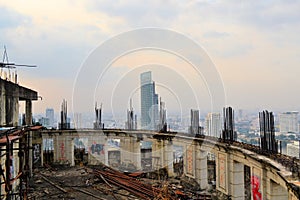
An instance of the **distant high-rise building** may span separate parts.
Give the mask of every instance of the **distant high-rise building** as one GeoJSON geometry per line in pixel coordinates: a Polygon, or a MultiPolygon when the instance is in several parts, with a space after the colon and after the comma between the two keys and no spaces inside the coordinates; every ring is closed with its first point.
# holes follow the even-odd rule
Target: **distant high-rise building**
{"type": "Polygon", "coordinates": [[[130,130],[136,130],[137,128],[137,117],[138,116],[134,115],[134,113],[132,105],[132,101],[130,98],[130,107],[128,111],[127,109],[127,121],[125,123],[125,129],[130,130]]]}
{"type": "Polygon", "coordinates": [[[38,122],[42,125],[46,127],[49,127],[50,122],[49,124],[49,118],[45,117],[47,118],[44,117],[42,117],[38,119],[38,122]]]}
{"type": "Polygon", "coordinates": [[[157,120],[158,122],[158,96],[155,92],[155,82],[152,81],[152,78],[151,71],[147,71],[149,72],[145,72],[140,75],[141,91],[141,125],[142,129],[146,129],[153,130],[156,128],[157,120]]]}
{"type": "Polygon", "coordinates": [[[74,122],[74,128],[77,129],[81,129],[82,127],[82,114],[80,113],[74,113],[74,120],[73,118],[74,122]]]}
{"type": "Polygon", "coordinates": [[[191,109],[191,124],[189,128],[189,133],[192,134],[196,135],[197,134],[203,134],[202,131],[203,131],[202,128],[204,127],[200,127],[199,122],[199,110],[195,110],[191,109]]]}
{"type": "Polygon", "coordinates": [[[298,113],[297,111],[293,111],[291,112],[284,112],[279,114],[279,125],[280,131],[281,133],[285,133],[292,132],[297,133],[299,132],[298,117],[298,113]]]}
{"type": "Polygon", "coordinates": [[[46,111],[46,118],[50,119],[49,120],[48,125],[49,127],[53,127],[54,123],[54,109],[52,108],[47,108],[46,111]]]}
{"type": "Polygon", "coordinates": [[[208,136],[219,137],[220,137],[221,131],[221,120],[220,113],[208,113],[207,117],[206,118],[206,133],[208,136]]]}

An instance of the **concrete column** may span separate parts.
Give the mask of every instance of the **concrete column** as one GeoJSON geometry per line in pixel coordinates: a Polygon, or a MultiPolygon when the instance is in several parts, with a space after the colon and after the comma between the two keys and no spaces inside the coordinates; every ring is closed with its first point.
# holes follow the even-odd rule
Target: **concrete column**
{"type": "Polygon", "coordinates": [[[228,154],[219,152],[219,153],[216,154],[216,189],[221,192],[227,195],[228,193],[228,182],[229,176],[227,167],[228,167],[227,159],[227,155],[228,154]]]}
{"type": "Polygon", "coordinates": [[[105,140],[104,151],[104,162],[106,166],[107,164],[107,167],[109,163],[108,162],[108,139],[106,136],[105,140]]]}
{"type": "Polygon", "coordinates": [[[133,162],[137,169],[137,170],[141,170],[141,152],[140,141],[135,138],[131,138],[131,152],[130,150],[131,156],[132,162],[133,162]]]}
{"type": "Polygon", "coordinates": [[[164,157],[164,155],[162,153],[162,149],[163,143],[162,145],[163,141],[161,140],[154,140],[153,144],[152,145],[152,167],[155,171],[156,170],[162,167],[163,165],[162,166],[162,161],[164,157]]]}
{"type": "Polygon", "coordinates": [[[30,100],[26,100],[25,111],[25,116],[26,122],[25,120],[26,124],[27,125],[32,125],[32,101],[30,100]]]}
{"type": "Polygon", "coordinates": [[[58,157],[59,147],[57,139],[57,137],[55,134],[53,137],[53,162],[57,162],[59,160],[58,157]]]}
{"type": "Polygon", "coordinates": [[[241,163],[233,161],[233,162],[230,168],[230,173],[232,176],[231,175],[230,186],[229,184],[230,188],[231,194],[233,200],[244,200],[245,193],[244,178],[244,165],[241,163]]]}
{"type": "Polygon", "coordinates": [[[42,140],[41,145],[41,149],[40,154],[41,152],[40,156],[41,160],[41,165],[42,167],[44,163],[43,162],[44,146],[44,141],[43,143],[44,138],[42,135],[42,139],[40,140],[42,140]]]}
{"type": "Polygon", "coordinates": [[[274,181],[270,179],[269,182],[270,186],[270,190],[267,190],[267,199],[274,200],[279,200],[288,199],[288,191],[282,186],[278,184],[274,181]]]}
{"type": "Polygon", "coordinates": [[[195,168],[196,166],[195,175],[195,179],[199,184],[201,189],[207,189],[208,185],[208,180],[207,157],[207,152],[201,150],[201,146],[200,145],[196,145],[195,151],[196,158],[195,163],[196,161],[195,168]]]}
{"type": "Polygon", "coordinates": [[[11,125],[15,126],[18,126],[19,112],[19,100],[18,93],[19,93],[17,89],[14,94],[15,95],[17,95],[12,98],[13,100],[11,107],[12,105],[12,120],[13,124],[11,125]]]}
{"type": "Polygon", "coordinates": [[[125,138],[121,139],[120,149],[121,151],[121,163],[127,164],[129,163],[133,164],[139,171],[141,168],[141,156],[140,145],[140,141],[137,141],[137,139],[132,137],[128,138],[125,138]]]}
{"type": "Polygon", "coordinates": [[[188,174],[187,171],[187,147],[185,143],[183,146],[183,159],[182,157],[183,161],[183,174],[188,174]]]}
{"type": "MultiPolygon", "coordinates": [[[[270,183],[270,182],[268,178],[267,179],[268,175],[268,169],[263,165],[260,167],[262,168],[261,172],[261,176],[259,178],[259,179],[261,182],[259,186],[260,186],[260,189],[259,190],[262,196],[262,199],[268,199],[267,194],[267,190],[271,187],[267,185],[270,183]]],[[[259,176],[260,174],[257,169],[253,168],[252,171],[252,176],[258,174],[259,176]]]]}
{"type": "Polygon", "coordinates": [[[166,140],[164,140],[164,145],[163,149],[164,153],[164,162],[163,166],[167,168],[168,172],[168,176],[170,177],[174,176],[173,161],[173,145],[172,141],[166,140]]]}
{"type": "Polygon", "coordinates": [[[18,97],[19,92],[18,87],[16,87],[10,84],[6,84],[4,88],[5,90],[5,95],[4,93],[5,99],[5,109],[4,113],[5,121],[4,125],[9,126],[17,126],[18,124],[18,118],[19,108],[18,104],[19,100],[19,95],[18,97]]]}
{"type": "Polygon", "coordinates": [[[65,155],[66,153],[66,161],[68,161],[70,165],[71,166],[75,166],[74,151],[74,138],[70,136],[67,136],[65,142],[66,140],[65,146],[66,150],[65,155]]]}
{"type": "Polygon", "coordinates": [[[80,136],[79,138],[87,139],[87,147],[89,148],[88,159],[88,163],[91,165],[97,165],[101,163],[108,165],[108,146],[109,146],[107,137],[103,135],[96,135],[96,136],[92,133],[91,133],[87,136],[80,136]],[[99,146],[103,149],[99,152],[98,150],[97,152],[95,151],[96,145],[101,145],[99,146]],[[93,151],[92,149],[93,147],[93,151]]]}
{"type": "Polygon", "coordinates": [[[156,140],[152,142],[152,169],[156,169],[157,166],[156,165],[157,160],[156,162],[157,153],[156,150],[157,152],[157,140],[156,140]]]}
{"type": "Polygon", "coordinates": [[[0,126],[6,125],[5,124],[5,93],[4,82],[0,80],[0,126]]]}
{"type": "Polygon", "coordinates": [[[165,141],[163,140],[161,140],[159,144],[158,142],[158,157],[159,157],[158,161],[159,165],[158,164],[159,168],[161,168],[165,167],[164,163],[166,162],[164,162],[165,158],[164,149],[165,143],[164,145],[165,141]]]}
{"type": "Polygon", "coordinates": [[[62,135],[59,135],[57,136],[53,139],[57,141],[53,142],[56,143],[55,146],[55,155],[54,153],[55,157],[55,161],[57,161],[62,164],[66,163],[67,159],[67,153],[66,149],[67,151],[66,137],[62,135]]]}

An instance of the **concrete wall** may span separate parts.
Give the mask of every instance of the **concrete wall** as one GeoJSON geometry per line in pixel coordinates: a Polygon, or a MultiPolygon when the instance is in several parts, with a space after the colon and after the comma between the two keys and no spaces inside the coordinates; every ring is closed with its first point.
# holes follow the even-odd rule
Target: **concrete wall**
{"type": "Polygon", "coordinates": [[[19,108],[18,104],[19,98],[19,88],[14,83],[0,79],[0,126],[17,126],[18,124],[18,114],[19,108]]]}
{"type": "MultiPolygon", "coordinates": [[[[251,177],[251,199],[294,199],[295,196],[287,186],[288,179],[283,178],[292,174],[283,168],[278,168],[278,164],[268,158],[240,148],[235,146],[231,146],[221,143],[207,142],[202,142],[196,139],[182,138],[178,137],[173,139],[168,138],[163,140],[162,138],[158,139],[152,138],[152,155],[153,169],[157,169],[161,167],[167,167],[170,176],[173,172],[173,147],[174,145],[183,147],[184,174],[196,180],[202,189],[206,189],[208,185],[207,180],[207,156],[209,152],[215,154],[216,170],[216,188],[218,192],[228,196],[235,200],[241,200],[245,198],[245,193],[244,166],[249,167],[251,177]],[[280,177],[279,173],[283,174],[280,177]]],[[[43,132],[43,138],[50,137],[54,139],[54,150],[55,160],[68,160],[71,165],[74,165],[74,138],[78,137],[87,138],[89,157],[88,162],[91,164],[103,163],[108,164],[108,153],[110,148],[108,144],[110,139],[118,139],[120,142],[120,148],[121,162],[132,162],[139,170],[141,165],[140,140],[134,132],[122,133],[110,131],[109,133],[104,131],[64,131],[48,134],[43,132]],[[94,144],[104,145],[99,154],[92,153],[90,147],[94,144]]],[[[149,134],[145,133],[144,138],[149,141],[149,134]]]]}
{"type": "MultiPolygon", "coordinates": [[[[19,110],[19,101],[22,100],[30,101],[37,100],[38,96],[36,92],[30,89],[20,86],[19,85],[9,81],[4,80],[0,78],[0,126],[17,126],[18,124],[19,110]]],[[[31,109],[30,112],[26,111],[27,114],[31,114],[31,109]]],[[[26,123],[31,125],[31,120],[30,123],[26,123]]]]}
{"type": "Polygon", "coordinates": [[[5,113],[5,90],[4,85],[0,80],[0,126],[6,124],[5,113]]]}

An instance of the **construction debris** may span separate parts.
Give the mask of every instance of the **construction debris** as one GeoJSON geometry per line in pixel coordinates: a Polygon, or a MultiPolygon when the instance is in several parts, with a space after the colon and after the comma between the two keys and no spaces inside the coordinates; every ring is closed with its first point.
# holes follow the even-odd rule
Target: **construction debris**
{"type": "Polygon", "coordinates": [[[180,180],[168,178],[167,180],[159,180],[147,178],[147,176],[141,176],[143,172],[137,172],[129,174],[126,174],[104,165],[85,167],[68,167],[64,166],[58,167],[53,171],[54,167],[49,165],[45,168],[40,168],[35,170],[32,184],[30,185],[28,199],[50,199],[54,200],[59,199],[89,199],[94,200],[98,199],[131,200],[143,200],[147,199],[160,200],[166,200],[205,199],[212,199],[210,194],[204,191],[196,191],[193,185],[193,180],[182,179],[180,180]]]}

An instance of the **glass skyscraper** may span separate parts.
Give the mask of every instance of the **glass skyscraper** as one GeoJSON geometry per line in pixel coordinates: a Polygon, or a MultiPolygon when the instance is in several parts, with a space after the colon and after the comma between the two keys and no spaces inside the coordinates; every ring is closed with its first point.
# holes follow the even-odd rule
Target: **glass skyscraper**
{"type": "Polygon", "coordinates": [[[158,96],[155,92],[155,82],[152,81],[152,76],[151,71],[147,71],[149,72],[145,72],[140,75],[141,89],[141,127],[142,129],[155,130],[156,128],[157,121],[158,117],[158,96]]]}

